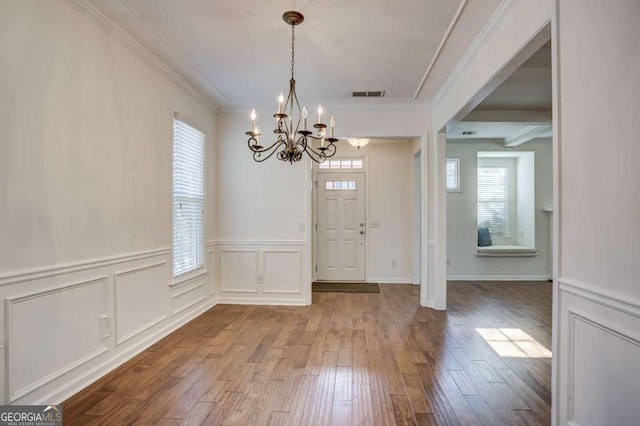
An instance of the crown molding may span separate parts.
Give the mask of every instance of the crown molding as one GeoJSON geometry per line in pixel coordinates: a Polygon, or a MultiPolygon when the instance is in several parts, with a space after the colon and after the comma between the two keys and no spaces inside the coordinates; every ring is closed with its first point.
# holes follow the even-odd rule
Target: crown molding
{"type": "MultiPolygon", "coordinates": [[[[136,40],[86,0],[63,0],[71,7],[89,19],[106,32],[114,36],[142,60],[154,67],[179,88],[183,90],[208,109],[214,113],[220,110],[215,98],[226,100],[216,89],[210,86],[193,68],[185,64],[195,83],[186,79],[136,40]]],[[[154,35],[171,50],[171,54],[175,56],[177,60],[184,62],[175,52],[175,50],[153,31],[154,35]]],[[[131,12],[131,7],[125,3],[120,3],[131,12]]],[[[137,19],[143,20],[136,14],[137,19]]],[[[143,23],[149,28],[149,24],[143,23]]]]}

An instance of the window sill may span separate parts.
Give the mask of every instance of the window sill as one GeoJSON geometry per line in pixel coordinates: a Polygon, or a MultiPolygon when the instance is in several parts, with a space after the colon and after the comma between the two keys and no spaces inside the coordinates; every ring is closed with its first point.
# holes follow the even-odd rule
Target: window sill
{"type": "Polygon", "coordinates": [[[481,247],[477,247],[476,256],[499,257],[531,257],[539,255],[538,251],[534,248],[527,247],[523,246],[511,245],[492,245],[494,246],[481,247]]]}
{"type": "Polygon", "coordinates": [[[176,287],[186,282],[194,280],[203,276],[207,275],[207,270],[203,268],[194,272],[189,273],[173,278],[169,283],[169,287],[176,287]]]}

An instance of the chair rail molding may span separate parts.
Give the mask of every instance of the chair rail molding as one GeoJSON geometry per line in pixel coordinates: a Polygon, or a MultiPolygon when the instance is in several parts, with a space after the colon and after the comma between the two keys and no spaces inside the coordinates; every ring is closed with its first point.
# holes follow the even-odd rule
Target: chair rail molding
{"type": "Polygon", "coordinates": [[[142,260],[155,257],[171,255],[171,248],[159,248],[144,251],[105,257],[55,265],[7,273],[0,276],[0,287],[10,285],[18,284],[24,282],[84,271],[91,269],[132,262],[138,260],[142,260]]]}

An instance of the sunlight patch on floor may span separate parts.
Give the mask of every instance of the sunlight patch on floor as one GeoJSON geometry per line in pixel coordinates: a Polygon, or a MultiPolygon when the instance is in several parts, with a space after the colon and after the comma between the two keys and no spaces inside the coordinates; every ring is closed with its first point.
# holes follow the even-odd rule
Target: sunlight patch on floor
{"type": "Polygon", "coordinates": [[[507,358],[552,358],[552,353],[520,328],[475,328],[480,335],[492,348],[499,356],[507,358]]]}

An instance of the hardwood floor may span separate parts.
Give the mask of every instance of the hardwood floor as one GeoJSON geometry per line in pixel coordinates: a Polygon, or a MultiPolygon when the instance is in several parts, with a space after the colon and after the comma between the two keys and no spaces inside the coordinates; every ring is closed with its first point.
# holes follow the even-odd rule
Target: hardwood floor
{"type": "Polygon", "coordinates": [[[410,285],[381,285],[381,294],[314,293],[312,307],[282,307],[218,305],[170,335],[108,375],[63,403],[65,424],[242,425],[540,425],[550,424],[551,376],[551,283],[505,283],[449,282],[448,311],[442,312],[418,307],[418,288],[410,285]]]}

